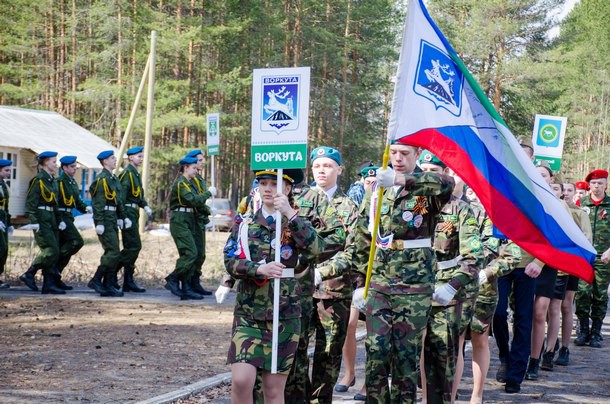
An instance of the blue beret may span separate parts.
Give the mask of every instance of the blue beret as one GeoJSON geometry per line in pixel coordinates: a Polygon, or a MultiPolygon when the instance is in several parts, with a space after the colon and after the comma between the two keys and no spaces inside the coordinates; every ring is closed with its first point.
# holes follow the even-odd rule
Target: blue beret
{"type": "Polygon", "coordinates": [[[180,165],[186,165],[195,164],[198,162],[197,158],[193,157],[187,155],[179,161],[180,165]]]}
{"type": "Polygon", "coordinates": [[[97,157],[98,160],[103,160],[113,155],[115,153],[111,150],[107,150],[99,153],[97,157]]]}
{"type": "Polygon", "coordinates": [[[5,159],[0,159],[0,168],[6,167],[11,165],[13,161],[5,159]]]}
{"type": "Polygon", "coordinates": [[[40,159],[46,158],[53,157],[57,156],[58,153],[53,151],[45,151],[41,153],[40,153],[37,158],[40,159]]]}
{"type": "Polygon", "coordinates": [[[143,151],[143,146],[135,146],[137,147],[133,147],[129,149],[128,149],[126,153],[128,157],[129,156],[132,155],[137,154],[143,151]]]}
{"type": "Polygon", "coordinates": [[[200,154],[204,154],[203,153],[201,149],[194,149],[187,153],[185,157],[195,157],[200,154]]]}
{"type": "Polygon", "coordinates": [[[341,155],[339,151],[333,148],[324,146],[321,146],[316,148],[311,152],[310,157],[310,161],[313,163],[314,160],[321,157],[326,157],[331,159],[335,161],[338,165],[342,165],[342,159],[341,155]]]}
{"type": "Polygon", "coordinates": [[[77,159],[77,156],[65,156],[60,159],[60,163],[63,165],[69,165],[75,163],[77,159]]]}

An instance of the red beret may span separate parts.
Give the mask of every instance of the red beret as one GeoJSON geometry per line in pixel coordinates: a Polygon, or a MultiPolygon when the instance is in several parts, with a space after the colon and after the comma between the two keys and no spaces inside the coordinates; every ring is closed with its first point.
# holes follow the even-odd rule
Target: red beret
{"type": "Polygon", "coordinates": [[[608,177],[608,171],[601,169],[596,169],[589,173],[586,177],[585,181],[588,182],[593,179],[603,179],[603,178],[607,179],[608,177]]]}
{"type": "Polygon", "coordinates": [[[589,186],[587,182],[583,181],[577,181],[575,184],[576,189],[580,189],[588,191],[589,190],[589,186]]]}

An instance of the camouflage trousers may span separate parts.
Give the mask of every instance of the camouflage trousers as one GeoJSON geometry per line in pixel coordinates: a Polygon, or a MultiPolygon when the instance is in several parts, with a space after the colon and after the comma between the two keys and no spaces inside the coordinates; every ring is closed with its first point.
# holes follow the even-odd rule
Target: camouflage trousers
{"type": "Polygon", "coordinates": [[[315,351],[314,355],[311,386],[312,394],[311,399],[319,403],[332,403],[333,389],[339,375],[342,357],[342,349],[345,341],[350,312],[351,299],[313,299],[317,309],[313,312],[312,327],[315,331],[315,351]]]}
{"type": "Polygon", "coordinates": [[[589,319],[596,321],[602,322],[606,315],[608,300],[608,296],[607,292],[610,279],[610,267],[602,263],[599,257],[594,263],[594,268],[595,276],[593,281],[590,285],[580,279],[578,289],[575,296],[575,314],[581,322],[585,320],[588,326],[589,319]]]}
{"type": "Polygon", "coordinates": [[[471,323],[475,315],[476,309],[476,305],[478,294],[473,296],[467,296],[465,300],[464,300],[462,304],[461,315],[459,325],[459,335],[461,335],[467,330],[471,323]]]}
{"type": "Polygon", "coordinates": [[[301,325],[299,341],[293,365],[287,381],[284,394],[286,403],[309,403],[309,398],[311,394],[311,384],[309,376],[309,359],[307,351],[311,334],[311,319],[314,312],[313,300],[313,296],[301,296],[301,325]]]}
{"type": "Polygon", "coordinates": [[[375,290],[369,290],[366,305],[367,348],[366,373],[367,403],[415,403],[417,387],[417,369],[422,347],[422,336],[428,320],[431,302],[431,294],[385,294],[375,290]]]}
{"type": "Polygon", "coordinates": [[[444,403],[451,403],[451,395],[459,348],[459,332],[462,303],[449,306],[433,306],[427,324],[423,350],[426,379],[426,385],[427,403],[431,404],[444,403]]]}

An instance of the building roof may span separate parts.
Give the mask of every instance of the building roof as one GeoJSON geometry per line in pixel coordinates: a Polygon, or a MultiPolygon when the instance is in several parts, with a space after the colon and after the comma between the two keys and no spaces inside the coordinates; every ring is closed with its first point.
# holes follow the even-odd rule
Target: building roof
{"type": "Polygon", "coordinates": [[[98,169],[103,168],[96,157],[100,151],[113,149],[116,153],[118,149],[94,134],[59,114],[47,111],[25,109],[12,107],[0,106],[0,146],[29,149],[37,154],[47,150],[56,151],[60,157],[67,155],[76,155],[78,158],[77,162],[87,168],[98,169]]]}

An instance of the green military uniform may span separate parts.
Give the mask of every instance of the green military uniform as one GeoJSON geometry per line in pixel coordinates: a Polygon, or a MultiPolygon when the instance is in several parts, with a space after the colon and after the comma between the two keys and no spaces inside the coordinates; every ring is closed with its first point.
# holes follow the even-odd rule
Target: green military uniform
{"type": "Polygon", "coordinates": [[[592,229],[593,239],[593,245],[597,252],[597,256],[594,263],[594,271],[595,275],[592,285],[580,280],[575,299],[576,307],[575,313],[579,320],[580,328],[580,334],[584,334],[582,344],[577,340],[577,345],[582,345],[591,338],[595,338],[599,342],[601,338],[601,328],[607,311],[608,297],[607,291],[610,278],[610,265],[601,262],[601,255],[610,247],[610,196],[604,194],[604,199],[597,204],[593,202],[590,195],[580,200],[580,206],[588,213],[592,229]],[[589,337],[589,319],[593,320],[589,337]]]}
{"type": "MultiPolygon", "coordinates": [[[[260,209],[254,216],[252,220],[248,219],[240,224],[235,224],[224,249],[225,267],[231,276],[239,280],[238,285],[231,344],[228,356],[228,363],[246,362],[261,370],[271,371],[271,351],[273,308],[274,280],[255,274],[262,261],[267,263],[273,261],[275,256],[275,223],[269,224],[260,209]],[[248,240],[239,240],[240,230],[243,225],[248,226],[247,230],[248,240]],[[249,249],[249,258],[244,250],[249,249]]],[[[301,314],[301,297],[302,287],[298,277],[280,279],[279,318],[280,322],[278,352],[278,374],[289,374],[298,344],[301,314]]],[[[290,231],[289,241],[284,238],[281,248],[281,263],[288,268],[296,268],[299,254],[305,252],[314,256],[322,250],[323,242],[309,222],[297,215],[292,221],[283,220],[283,232],[290,231]]]]}
{"type": "Polygon", "coordinates": [[[311,396],[311,383],[309,377],[309,359],[307,353],[311,332],[311,320],[314,313],[314,302],[313,298],[314,286],[314,265],[329,259],[344,248],[346,239],[345,229],[335,209],[329,203],[326,196],[322,191],[304,185],[293,191],[299,215],[310,222],[324,241],[324,249],[317,254],[304,253],[300,258],[300,263],[294,271],[306,273],[300,279],[302,289],[301,298],[301,333],[294,363],[286,384],[285,393],[285,401],[292,403],[308,403],[311,396]]]}
{"type": "Polygon", "coordinates": [[[170,223],[170,231],[180,255],[176,262],[175,270],[166,278],[168,282],[167,288],[183,299],[200,299],[201,295],[194,293],[190,285],[191,280],[195,273],[198,257],[200,253],[200,247],[197,242],[198,236],[201,232],[195,210],[203,207],[210,194],[199,194],[192,184],[185,176],[181,175],[173,184],[170,195],[170,208],[172,212],[170,223]],[[179,292],[174,286],[180,280],[183,286],[179,292]]]}
{"type": "MultiPolygon", "coordinates": [[[[328,276],[329,272],[325,266],[328,262],[317,265],[317,269],[322,277],[322,282],[315,290],[313,296],[315,305],[317,309],[313,312],[311,328],[315,330],[315,348],[311,383],[312,399],[322,403],[332,403],[333,389],[339,375],[342,357],[342,350],[346,337],[353,291],[350,271],[345,271],[337,276],[328,276]]],[[[346,229],[350,228],[356,220],[358,213],[358,208],[354,201],[338,188],[330,199],[330,204],[335,210],[346,229]]]]}
{"type": "Polygon", "coordinates": [[[65,222],[66,228],[59,232],[60,253],[57,268],[60,274],[61,274],[70,261],[71,257],[79,251],[85,243],[74,224],[74,219],[72,209],[76,209],[85,214],[88,206],[81,200],[78,185],[75,180],[64,172],[58,179],[58,188],[59,192],[58,203],[58,222],[65,222]]]}
{"type": "MultiPolygon", "coordinates": [[[[104,226],[104,233],[98,236],[104,251],[97,270],[93,278],[88,284],[90,288],[94,289],[103,296],[120,296],[124,295],[112,284],[120,265],[120,250],[117,221],[125,218],[125,209],[123,204],[122,187],[118,178],[104,167],[90,187],[93,211],[93,218],[95,226],[104,226]],[[103,278],[103,285],[99,284],[103,278]]],[[[132,226],[137,226],[137,223],[132,223],[132,226]]]]}
{"type": "Polygon", "coordinates": [[[123,248],[120,253],[120,262],[119,267],[124,267],[124,273],[123,292],[145,292],[145,290],[138,287],[133,278],[135,270],[135,263],[142,248],[142,244],[139,229],[140,208],[146,208],[148,204],[144,196],[140,174],[136,168],[132,165],[128,164],[119,177],[122,189],[123,198],[125,209],[125,215],[132,223],[131,228],[122,228],[122,236],[123,248]]]}
{"type": "MultiPolygon", "coordinates": [[[[194,235],[197,248],[197,258],[195,262],[193,275],[191,279],[191,287],[198,293],[208,295],[212,294],[201,287],[200,278],[202,274],[202,267],[206,258],[206,226],[210,221],[209,217],[211,213],[210,208],[206,205],[205,205],[195,210],[196,218],[197,219],[195,223],[196,229],[194,235]]],[[[211,193],[208,190],[205,181],[201,175],[197,174],[191,181],[193,187],[198,193],[200,195],[204,196],[206,200],[211,197],[211,193]]]]}
{"type": "MultiPolygon", "coordinates": [[[[5,230],[0,232],[0,275],[4,272],[6,263],[8,256],[8,234],[11,223],[11,217],[9,211],[9,191],[4,179],[0,179],[0,221],[4,226],[5,230]]],[[[0,286],[5,284],[0,280],[0,286]]]]}
{"type": "MultiPolygon", "coordinates": [[[[417,376],[416,371],[422,346],[422,336],[430,310],[434,281],[433,269],[435,260],[431,240],[436,224],[437,216],[443,205],[449,201],[453,187],[453,181],[450,177],[429,173],[405,175],[406,186],[386,189],[383,195],[376,252],[365,310],[367,325],[367,350],[366,373],[367,402],[398,403],[415,402],[417,376]],[[391,372],[391,393],[389,383],[391,372]]],[[[352,255],[355,268],[362,277],[366,274],[376,200],[370,192],[366,194],[354,232],[354,243],[347,248],[354,250],[352,255]]]]}
{"type": "Polygon", "coordinates": [[[453,299],[445,306],[433,301],[430,315],[427,324],[423,350],[427,389],[427,403],[450,403],[453,383],[459,348],[459,329],[462,305],[466,298],[465,287],[478,277],[478,266],[483,260],[482,246],[479,237],[478,223],[467,203],[452,196],[450,202],[443,206],[437,218],[433,246],[437,262],[435,274],[435,287],[438,288],[447,283],[453,287],[457,292],[453,299]]]}
{"type": "Polygon", "coordinates": [[[55,279],[58,275],[57,269],[57,265],[59,258],[59,241],[57,213],[57,199],[58,191],[57,182],[55,178],[44,170],[40,170],[36,176],[30,181],[26,201],[26,212],[32,224],[39,224],[39,231],[35,231],[35,239],[40,251],[39,255],[35,258],[31,266],[34,272],[42,268],[44,278],[43,293],[66,293],[56,291],[55,279]]]}

